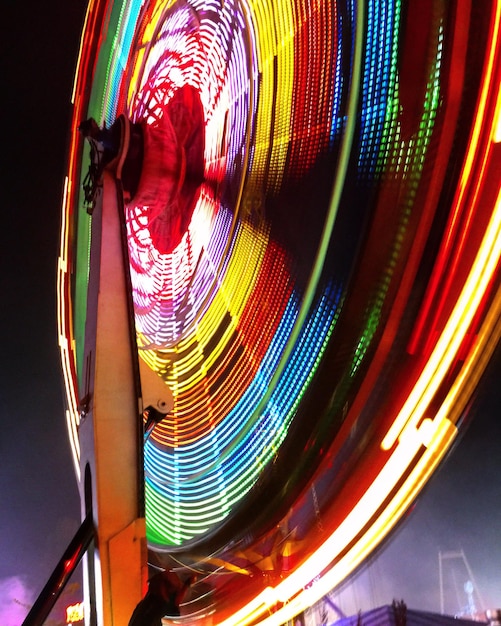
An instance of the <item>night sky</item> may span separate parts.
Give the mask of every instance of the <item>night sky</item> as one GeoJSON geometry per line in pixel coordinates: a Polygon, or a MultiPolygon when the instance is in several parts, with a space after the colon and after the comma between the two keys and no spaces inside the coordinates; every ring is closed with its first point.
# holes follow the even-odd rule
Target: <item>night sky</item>
{"type": "MultiPolygon", "coordinates": [[[[21,605],[32,603],[79,525],[80,503],[67,440],[56,328],[56,273],[59,239],[60,212],[70,118],[70,95],[86,1],[80,0],[52,0],[46,3],[8,0],[2,4],[3,158],[2,170],[3,196],[1,240],[1,314],[3,333],[0,392],[0,625],[18,626],[27,610],[21,605]]],[[[416,608],[439,609],[438,576],[438,551],[464,550],[486,606],[501,606],[501,403],[499,379],[501,359],[500,350],[472,410],[470,426],[396,535],[340,598],[360,606],[386,604],[397,598],[416,608]]]]}
{"type": "MultiPolygon", "coordinates": [[[[0,429],[0,623],[4,626],[20,624],[19,615],[10,621],[5,616],[13,613],[12,594],[19,602],[30,604],[42,588],[79,524],[80,507],[76,481],[65,431],[62,378],[60,372],[56,325],[56,274],[59,240],[60,213],[70,118],[70,97],[76,58],[86,2],[81,0],[21,3],[14,0],[6,0],[1,9],[3,156],[2,174],[3,200],[3,225],[1,231],[1,311],[3,342],[1,350],[0,429]]],[[[27,611],[17,604],[21,617],[27,611]]]]}

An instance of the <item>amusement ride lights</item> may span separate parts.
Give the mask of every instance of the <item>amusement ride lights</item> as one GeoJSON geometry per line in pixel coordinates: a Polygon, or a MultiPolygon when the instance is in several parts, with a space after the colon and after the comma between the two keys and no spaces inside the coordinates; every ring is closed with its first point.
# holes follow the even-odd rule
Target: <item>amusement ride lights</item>
{"type": "MultiPolygon", "coordinates": [[[[333,336],[349,291],[347,272],[329,267],[327,260],[350,166],[360,186],[386,185],[376,208],[383,212],[385,199],[399,197],[386,261],[368,295],[345,375],[347,386],[355,384],[377,340],[411,218],[441,106],[444,39],[448,26],[438,15],[431,24],[425,89],[415,133],[405,136],[400,125],[399,58],[402,13],[400,1],[380,3],[355,3],[225,2],[115,2],[108,7],[107,28],[94,66],[82,52],[78,66],[93,86],[86,113],[109,125],[122,110],[134,121],[156,127],[173,92],[186,84],[198,89],[205,114],[205,175],[189,225],[173,252],[159,252],[149,230],[147,207],[127,203],[126,216],[138,345],[142,359],[173,389],[175,410],[157,426],[144,446],[148,537],[151,547],[165,551],[202,536],[231,514],[277,455],[333,336]],[[320,153],[333,156],[333,186],[329,207],[312,207],[326,213],[308,280],[297,278],[293,259],[266,216],[265,199],[276,199],[290,183],[308,175],[320,153]],[[356,168],[348,163],[355,152],[356,168]]],[[[414,386],[381,444],[382,468],[353,509],[323,544],[275,587],[269,586],[224,623],[247,623],[275,610],[264,623],[283,623],[340,582],[370,553],[414,499],[454,439],[458,416],[450,417],[453,401],[462,395],[455,385],[432,419],[430,404],[457,356],[479,307],[484,306],[499,268],[499,199],[460,295],[414,386]],[[332,560],[349,545],[348,549],[334,565],[332,560]]],[[[79,362],[85,314],[90,220],[74,190],[81,148],[74,137],[65,192],[59,272],[59,335],[68,400],[68,425],[73,452],[78,460],[79,399],[83,396],[84,365],[79,362]]],[[[490,84],[495,81],[499,53],[496,33],[500,9],[497,1],[491,20],[490,46],[476,122],[452,215],[464,208],[479,150],[484,157],[469,220],[475,216],[493,150],[479,141],[492,121],[491,143],[499,113],[492,110],[490,84]]],[[[473,354],[458,377],[467,386],[480,354],[473,354]]],[[[453,237],[444,257],[462,254],[453,237]]],[[[83,118],[77,79],[75,93],[76,116],[83,118]]],[[[95,1],[86,15],[89,24],[100,7],[95,1]]],[[[81,39],[89,48],[99,32],[81,39]]]]}
{"type": "MultiPolygon", "coordinates": [[[[231,506],[243,497],[280,446],[306,384],[310,380],[331,331],[341,291],[332,287],[319,298],[317,312],[300,315],[304,330],[298,333],[298,301],[284,254],[269,239],[268,226],[237,224],[221,199],[214,197],[208,185],[204,185],[186,237],[168,259],[157,252],[148,237],[148,223],[134,203],[128,207],[129,244],[140,347],[146,361],[164,375],[176,398],[174,412],[159,425],[145,447],[146,499],[150,542],[177,544],[207,530],[231,511],[231,506]],[[279,284],[263,283],[269,271],[281,277],[279,284]],[[256,341],[255,329],[268,328],[266,332],[256,341]],[[296,338],[296,349],[289,342],[292,333],[296,338]],[[265,311],[258,303],[268,302],[265,311]]],[[[199,89],[206,113],[207,167],[216,162],[231,172],[247,147],[248,119],[255,109],[249,89],[259,74],[259,104],[256,111],[248,173],[244,177],[243,200],[265,184],[268,194],[280,188],[290,136],[289,115],[278,112],[291,109],[293,48],[294,14],[271,7],[246,7],[239,18],[239,6],[228,2],[215,21],[205,20],[203,3],[194,3],[191,8],[150,10],[151,24],[144,25],[136,63],[132,53],[129,70],[134,79],[134,90],[128,89],[130,116],[155,124],[159,114],[158,90],[167,99],[177,85],[191,83],[199,89]],[[226,123],[224,154],[219,154],[209,139],[226,123]],[[247,81],[241,80],[254,56],[258,59],[247,81]],[[270,147],[268,132],[273,114],[275,133],[270,147]],[[247,21],[252,36],[244,40],[242,28],[247,21]],[[203,56],[214,60],[203,67],[198,61],[203,56]],[[279,14],[277,33],[269,24],[279,14]],[[192,31],[192,21],[197,20],[197,31],[192,31]],[[217,68],[225,68],[225,73],[217,76],[217,68]]],[[[322,142],[327,146],[330,119],[325,108],[322,142]]],[[[315,155],[320,146],[309,144],[309,151],[315,155]]],[[[329,24],[334,17],[327,8],[329,24]]],[[[125,56],[116,49],[115,58],[125,56]]]]}

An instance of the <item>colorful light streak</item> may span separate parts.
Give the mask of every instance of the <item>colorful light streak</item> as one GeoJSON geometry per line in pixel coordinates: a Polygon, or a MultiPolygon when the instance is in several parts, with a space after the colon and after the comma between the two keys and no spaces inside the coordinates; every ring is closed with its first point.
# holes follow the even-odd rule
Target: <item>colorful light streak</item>
{"type": "MultiPolygon", "coordinates": [[[[175,250],[168,254],[157,251],[149,231],[147,207],[128,204],[126,214],[138,343],[142,359],[163,377],[175,396],[174,411],[156,427],[144,448],[148,539],[152,548],[161,552],[203,536],[228,517],[275,461],[334,340],[356,285],[365,285],[356,275],[329,265],[339,216],[347,211],[345,192],[354,179],[376,227],[390,211],[395,219],[382,262],[375,263],[376,235],[357,233],[361,268],[374,266],[369,293],[355,294],[362,304],[341,376],[346,407],[380,340],[402,272],[419,205],[417,192],[433,160],[432,142],[443,113],[442,84],[450,15],[441,4],[428,31],[430,43],[426,82],[416,127],[403,133],[399,69],[402,40],[400,1],[356,3],[220,2],[198,0],[182,3],[154,1],[90,4],[73,95],[76,121],[83,111],[109,124],[123,110],[135,121],[157,127],[165,105],[177,88],[189,83],[199,91],[205,114],[205,178],[188,228],[175,250]],[[292,182],[304,180],[314,169],[319,157],[328,155],[332,161],[332,189],[328,205],[304,208],[324,215],[306,280],[296,277],[295,262],[268,212],[292,182]],[[81,95],[87,80],[93,86],[88,102],[81,95]],[[98,15],[109,30],[100,30],[98,15]]],[[[417,495],[451,445],[462,410],[486,361],[488,338],[498,340],[499,297],[495,295],[500,263],[501,211],[498,193],[495,208],[484,218],[482,236],[472,228],[457,230],[479,215],[490,175],[499,160],[492,145],[499,140],[499,46],[500,2],[493,2],[485,65],[472,134],[423,312],[415,325],[415,345],[428,325],[432,301],[441,295],[439,338],[435,334],[408,374],[413,383],[400,406],[397,402],[378,419],[385,432],[370,450],[377,460],[357,503],[331,511],[329,537],[276,586],[267,587],[218,624],[284,623],[348,576],[392,528],[417,495]],[[450,375],[471,334],[478,335],[455,379],[450,375]]],[[[61,355],[68,398],[68,428],[78,470],[78,428],[84,383],[81,349],[85,316],[90,217],[84,213],[76,186],[86,166],[78,139],[73,137],[64,203],[58,283],[61,355]]],[[[427,210],[431,220],[437,204],[427,210]]]]}
{"type": "MultiPolygon", "coordinates": [[[[165,296],[157,292],[158,304],[152,305],[150,292],[143,296],[145,286],[138,254],[151,258],[155,253],[147,243],[147,234],[141,236],[141,230],[147,230],[147,223],[139,217],[129,227],[134,236],[129,240],[133,271],[133,284],[142,285],[136,301],[138,305],[138,328],[145,346],[158,346],[154,360],[159,371],[170,369],[165,379],[173,387],[176,403],[172,418],[159,427],[152,440],[158,443],[160,452],[155,451],[153,444],[146,449],[146,483],[147,505],[151,492],[158,499],[163,483],[170,482],[181,472],[179,480],[183,481],[181,468],[189,474],[200,475],[200,470],[194,472],[189,467],[207,467],[199,478],[200,490],[198,506],[203,509],[205,498],[212,498],[212,492],[204,490],[213,465],[218,478],[216,483],[224,494],[224,485],[233,481],[233,492],[242,497],[278,448],[287,430],[286,425],[292,417],[287,409],[280,413],[282,426],[270,429],[276,436],[266,443],[250,436],[255,425],[262,419],[260,414],[268,412],[267,404],[274,408],[276,401],[273,396],[273,388],[279,394],[292,394],[290,404],[293,408],[302,394],[302,381],[311,377],[311,372],[300,363],[304,356],[297,360],[299,367],[304,368],[303,375],[288,374],[286,368],[287,358],[293,358],[294,341],[301,342],[301,335],[298,331],[305,322],[309,305],[303,305],[300,321],[276,336],[276,347],[269,346],[260,337],[261,351],[256,353],[253,327],[261,328],[265,319],[271,332],[278,324],[271,321],[276,314],[277,321],[285,309],[283,304],[272,299],[269,291],[261,295],[261,299],[267,302],[266,318],[258,319],[259,311],[254,304],[252,319],[243,307],[252,302],[254,283],[260,271],[260,259],[267,244],[266,232],[239,227],[223,233],[218,231],[219,200],[202,194],[208,204],[199,203],[192,220],[196,225],[203,207],[203,216],[207,221],[205,225],[189,231],[182,255],[173,253],[171,259],[158,259],[158,263],[147,262],[148,271],[162,274],[153,282],[163,287],[165,296]],[[266,352],[271,350],[275,362],[285,348],[287,357],[282,357],[279,373],[275,372],[272,384],[251,384],[252,378],[261,382],[263,377],[245,363],[267,363],[266,352]],[[161,466],[157,455],[162,454],[166,444],[175,447],[174,468],[153,482],[148,458],[151,453],[152,466],[161,466]],[[173,338],[162,344],[163,339],[158,332],[148,333],[149,327],[165,332],[169,327],[169,320],[176,320],[182,307],[182,334],[178,336],[179,326],[173,328],[173,338]],[[207,424],[206,436],[209,442],[198,441],[195,458],[191,461],[191,441],[201,436],[192,434],[192,421],[203,427],[207,424]],[[215,248],[223,257],[209,257],[209,263],[203,264],[214,241],[221,241],[223,235],[228,238],[228,245],[215,248]],[[247,369],[246,382],[235,380],[235,372],[247,369]],[[192,273],[196,267],[196,280],[209,291],[197,291],[192,273]],[[246,389],[252,390],[255,401],[248,403],[246,389]],[[240,316],[252,323],[246,328],[241,326],[240,316]],[[292,382],[282,388],[280,376],[292,382]],[[238,337],[237,343],[241,346],[237,356],[235,344],[235,332],[238,337]],[[178,347],[172,351],[169,346],[175,338],[178,347]],[[216,382],[223,376],[225,380],[224,388],[216,382]],[[220,268],[214,278],[210,275],[216,268],[220,268]],[[223,261],[228,255],[230,249],[230,263],[223,261]],[[146,298],[150,298],[149,307],[144,306],[146,298]],[[252,463],[252,457],[259,458],[259,463],[252,463]],[[205,269],[209,274],[208,279],[203,279],[205,269]],[[239,421],[235,423],[233,415],[239,415],[239,421]],[[294,340],[289,339],[295,327],[294,340]],[[134,242],[141,240],[141,249],[134,242]],[[165,431],[174,433],[164,437],[165,431]],[[217,392],[211,392],[216,383],[217,392]],[[249,478],[249,471],[253,472],[253,478],[249,478]],[[201,242],[196,236],[205,237],[201,242]],[[217,430],[221,421],[226,422],[217,430]],[[179,271],[188,273],[180,276],[179,271]]],[[[201,35],[196,46],[187,45],[185,37],[192,38],[192,33],[179,29],[176,12],[166,18],[159,12],[154,14],[158,24],[143,31],[155,34],[162,46],[162,54],[156,50],[160,44],[150,42],[148,54],[153,58],[152,63],[145,62],[144,54],[140,58],[143,70],[132,72],[138,82],[138,100],[131,103],[133,116],[149,120],[151,107],[148,103],[153,84],[161,84],[165,94],[171,93],[173,88],[167,85],[165,76],[172,74],[180,84],[190,80],[201,90],[201,97],[207,109],[207,140],[211,137],[211,124],[221,127],[221,119],[232,120],[232,107],[218,117],[217,108],[220,104],[227,105],[228,101],[219,97],[219,88],[214,101],[213,83],[221,79],[210,81],[211,90],[205,87],[202,78],[193,78],[192,69],[196,64],[196,57],[190,61],[191,51],[197,56],[206,36],[211,43],[212,55],[216,53],[217,45],[226,45],[226,40],[220,41],[218,31],[201,20],[199,26],[201,35]],[[177,52],[182,49],[182,66],[164,52],[170,47],[177,52]],[[148,76],[148,89],[146,93],[141,85],[147,84],[140,76],[148,76]],[[143,92],[147,95],[146,100],[140,96],[143,92]],[[153,78],[157,73],[160,79],[153,78]]],[[[258,62],[260,106],[256,116],[254,146],[248,186],[257,186],[252,176],[256,175],[260,185],[264,182],[263,168],[270,159],[274,168],[267,167],[268,172],[282,172],[285,153],[281,147],[289,143],[280,142],[269,149],[268,134],[260,140],[260,128],[268,129],[274,99],[279,97],[285,111],[290,108],[291,88],[290,78],[292,74],[286,60],[291,58],[292,32],[298,28],[284,24],[282,37],[279,42],[268,39],[256,41],[258,62]],[[284,66],[270,62],[277,56],[284,61],[284,66]],[[275,75],[286,77],[286,81],[275,84],[275,75]],[[259,150],[266,147],[266,155],[259,150]]],[[[250,54],[244,55],[246,42],[240,39],[238,30],[231,33],[232,40],[243,43],[231,49],[243,56],[226,60],[226,72],[235,71],[235,75],[224,75],[225,85],[245,86],[236,79],[245,72],[250,54]]],[[[318,356],[324,349],[326,330],[321,330],[321,326],[313,325],[310,332],[317,341],[309,343],[306,352],[318,356]]],[[[272,16],[266,13],[254,13],[258,24],[251,32],[267,35],[271,31],[266,25],[272,16]]],[[[238,130],[231,124],[233,132],[226,136],[241,145],[241,133],[249,126],[243,117],[238,130]]],[[[176,501],[166,500],[165,510],[178,511],[183,505],[183,494],[178,492],[176,501]]],[[[224,160],[227,171],[232,171],[231,155],[239,153],[229,145],[224,160]]],[[[266,178],[268,190],[278,189],[279,182],[266,178]]],[[[221,22],[225,23],[226,9],[232,16],[236,8],[229,5],[222,13],[221,22]]],[[[230,98],[230,102],[240,101],[247,94],[246,90],[230,98]]],[[[287,137],[289,133],[288,126],[277,130],[277,136],[287,137]]],[[[210,519],[205,519],[198,532],[204,532],[210,525],[210,519]]],[[[305,302],[311,303],[315,288],[313,283],[305,302]]],[[[326,228],[324,247],[328,241],[332,225],[326,228]]],[[[220,511],[214,506],[215,522],[221,519],[220,511]]],[[[292,14],[281,12],[284,21],[292,20],[292,14]]],[[[289,288],[284,291],[276,290],[287,301],[289,288]]],[[[180,520],[193,528],[193,523],[181,516],[180,520]]],[[[285,267],[277,272],[288,280],[285,267]]],[[[225,67],[219,60],[209,67],[225,67]]],[[[150,529],[151,535],[159,535],[159,528],[150,529]]],[[[279,257],[275,256],[275,266],[270,269],[275,273],[279,257]]],[[[253,7],[247,7],[246,13],[254,15],[253,7]]],[[[315,145],[309,148],[314,154],[319,148],[315,145]]],[[[247,109],[247,117],[253,108],[251,104],[247,109]]],[[[292,312],[291,322],[298,315],[292,312]]],[[[335,308],[330,313],[330,325],[335,308]]],[[[190,483],[192,494],[195,487],[190,483]]],[[[152,102],[156,107],[156,97],[152,102]]]]}

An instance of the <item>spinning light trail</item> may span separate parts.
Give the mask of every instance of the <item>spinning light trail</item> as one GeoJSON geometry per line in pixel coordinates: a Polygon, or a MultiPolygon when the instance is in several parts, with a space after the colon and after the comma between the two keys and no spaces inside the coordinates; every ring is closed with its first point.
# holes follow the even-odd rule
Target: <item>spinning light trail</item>
{"type": "MultiPolygon", "coordinates": [[[[214,612],[221,623],[283,623],[345,578],[396,524],[451,445],[471,394],[499,338],[500,156],[495,130],[499,112],[499,2],[492,1],[481,12],[472,5],[428,0],[415,9],[396,0],[384,2],[160,1],[92,1],[89,6],[73,96],[75,122],[90,116],[109,126],[122,113],[144,129],[145,151],[140,191],[157,174],[159,150],[171,151],[177,174],[163,175],[153,194],[125,197],[125,217],[139,355],[173,392],[174,409],[154,430],[144,447],[147,536],[152,559],[166,568],[175,564],[209,577],[220,599],[200,613],[214,612]],[[182,199],[182,179],[196,148],[174,149],[176,132],[203,146],[203,177],[198,188],[182,199]],[[192,93],[189,107],[201,107],[203,142],[176,111],[175,103],[180,94],[192,93]],[[235,573],[217,582],[215,562],[234,572],[266,571],[260,582],[235,573]],[[303,541],[288,566],[284,559],[291,531],[303,541]],[[237,600],[230,600],[232,584],[243,576],[245,585],[237,600]],[[269,556],[274,566],[260,566],[269,556]]],[[[68,426],[77,469],[80,473],[78,430],[86,377],[84,350],[91,217],[86,213],[80,184],[89,165],[80,139],[72,136],[63,213],[59,278],[60,343],[68,400],[68,426]]]]}

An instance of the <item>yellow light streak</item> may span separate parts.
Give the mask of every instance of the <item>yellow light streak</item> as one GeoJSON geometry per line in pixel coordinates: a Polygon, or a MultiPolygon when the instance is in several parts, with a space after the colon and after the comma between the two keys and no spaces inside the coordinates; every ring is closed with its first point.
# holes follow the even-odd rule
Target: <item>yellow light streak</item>
{"type": "Polygon", "coordinates": [[[484,371],[486,366],[501,338],[501,286],[500,286],[486,315],[484,323],[479,331],[474,345],[439,410],[435,419],[440,419],[446,416],[455,423],[460,417],[466,404],[477,385],[484,371]]]}
{"type": "Polygon", "coordinates": [[[276,3],[248,2],[249,11],[255,24],[252,30],[257,34],[259,40],[256,46],[257,60],[261,78],[259,106],[256,115],[256,134],[254,167],[252,177],[264,177],[266,168],[269,168],[270,183],[275,190],[279,188],[285,163],[290,135],[289,122],[292,107],[294,76],[292,59],[294,58],[294,28],[298,26],[294,21],[290,0],[280,0],[276,3]],[[276,139],[270,147],[270,127],[274,126],[276,139]]]}
{"type": "Polygon", "coordinates": [[[436,345],[417,382],[382,442],[381,447],[385,450],[390,449],[407,426],[414,427],[422,418],[457,354],[487,288],[498,266],[501,254],[501,195],[499,195],[487,229],[467,279],[450,317],[436,345]]]}
{"type": "Polygon", "coordinates": [[[62,217],[60,247],[57,276],[58,307],[57,316],[58,336],[61,358],[61,367],[68,408],[65,413],[65,417],[67,424],[68,437],[77,479],[79,482],[81,477],[80,466],[80,449],[78,433],[79,418],[78,407],[78,401],[76,395],[75,382],[71,374],[72,353],[70,349],[72,338],[72,329],[66,327],[67,320],[71,318],[71,311],[66,311],[66,306],[72,306],[66,297],[66,290],[69,283],[68,272],[69,224],[68,226],[69,206],[72,185],[70,179],[66,175],[63,188],[62,217]]]}
{"type": "Polygon", "coordinates": [[[80,68],[82,60],[82,56],[84,45],[84,39],[87,32],[87,26],[91,9],[94,3],[89,1],[84,19],[84,23],[81,34],[80,39],[79,49],[77,59],[76,68],[71,97],[71,104],[75,103],[78,82],[81,76],[81,70],[80,68]]]}
{"type": "Polygon", "coordinates": [[[494,117],[492,140],[495,144],[501,142],[501,81],[499,84],[498,92],[494,117]]]}

